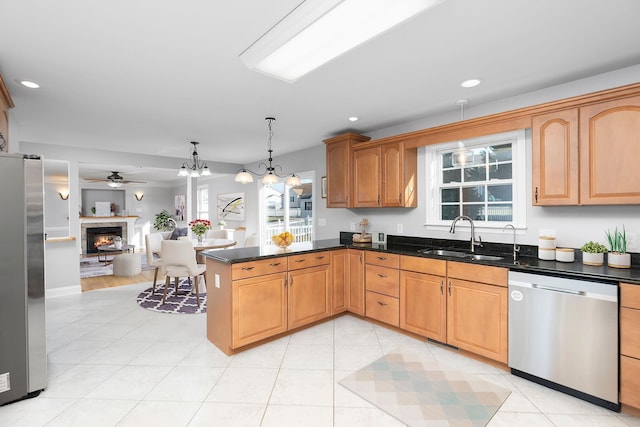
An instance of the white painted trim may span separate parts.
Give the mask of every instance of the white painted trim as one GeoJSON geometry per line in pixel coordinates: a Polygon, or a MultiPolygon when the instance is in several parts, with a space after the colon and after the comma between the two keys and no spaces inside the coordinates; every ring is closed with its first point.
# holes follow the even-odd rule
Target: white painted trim
{"type": "Polygon", "coordinates": [[[54,298],[63,296],[74,295],[82,293],[81,286],[79,285],[75,285],[73,286],[69,286],[50,289],[45,289],[45,298],[54,298]]]}

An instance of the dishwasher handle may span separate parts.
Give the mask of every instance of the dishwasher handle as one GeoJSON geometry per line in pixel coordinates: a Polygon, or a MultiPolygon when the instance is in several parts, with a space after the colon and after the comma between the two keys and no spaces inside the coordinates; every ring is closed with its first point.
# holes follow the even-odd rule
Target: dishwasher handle
{"type": "Polygon", "coordinates": [[[536,284],[532,284],[532,287],[537,289],[550,291],[555,292],[565,293],[569,294],[582,296],[586,296],[586,292],[582,291],[578,291],[567,289],[553,287],[549,286],[545,286],[536,284]]]}

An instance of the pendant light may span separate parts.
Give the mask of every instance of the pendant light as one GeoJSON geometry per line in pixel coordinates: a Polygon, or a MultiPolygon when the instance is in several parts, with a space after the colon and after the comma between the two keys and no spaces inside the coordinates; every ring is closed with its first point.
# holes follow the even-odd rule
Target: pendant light
{"type": "Polygon", "coordinates": [[[200,142],[192,141],[193,148],[190,161],[184,162],[178,173],[178,176],[189,176],[193,177],[206,176],[210,176],[211,174],[206,162],[200,160],[197,150],[197,146],[200,142]]]}
{"type": "MultiPolygon", "coordinates": [[[[457,142],[459,147],[452,152],[452,165],[455,167],[462,167],[474,164],[475,160],[473,151],[466,148],[463,142],[461,140],[457,142]]],[[[460,107],[461,121],[465,120],[464,119],[464,106],[470,102],[466,99],[461,99],[455,102],[460,107]]]]}
{"type": "MultiPolygon", "coordinates": [[[[273,160],[272,155],[273,151],[272,146],[272,139],[273,135],[272,124],[276,119],[272,117],[266,117],[265,119],[268,125],[268,142],[267,149],[269,156],[268,161],[268,165],[265,163],[260,163],[258,167],[264,167],[265,171],[261,173],[251,171],[245,168],[241,169],[235,176],[235,181],[245,184],[253,181],[253,176],[263,176],[262,181],[264,185],[271,185],[279,182],[280,178],[284,178],[284,175],[277,174],[276,169],[282,170],[281,165],[273,165],[273,160]]],[[[293,174],[285,180],[286,185],[294,187],[301,185],[301,180],[297,175],[293,174]]]]}

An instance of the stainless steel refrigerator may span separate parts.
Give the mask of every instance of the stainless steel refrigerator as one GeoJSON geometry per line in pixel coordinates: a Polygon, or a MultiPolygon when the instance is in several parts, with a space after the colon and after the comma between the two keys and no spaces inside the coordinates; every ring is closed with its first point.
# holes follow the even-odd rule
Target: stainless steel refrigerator
{"type": "Polygon", "coordinates": [[[0,405],[24,398],[38,395],[47,385],[46,334],[45,327],[44,246],[43,203],[43,162],[39,156],[1,153],[0,158],[0,405]]]}

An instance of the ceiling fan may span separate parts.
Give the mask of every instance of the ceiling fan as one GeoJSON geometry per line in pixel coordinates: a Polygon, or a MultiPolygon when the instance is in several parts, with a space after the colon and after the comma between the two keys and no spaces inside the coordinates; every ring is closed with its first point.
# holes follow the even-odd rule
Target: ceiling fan
{"type": "Polygon", "coordinates": [[[88,182],[106,182],[108,186],[113,188],[117,188],[124,184],[133,183],[147,183],[144,181],[140,181],[126,180],[116,171],[112,171],[111,175],[110,175],[105,178],[82,178],[88,182]]]}

